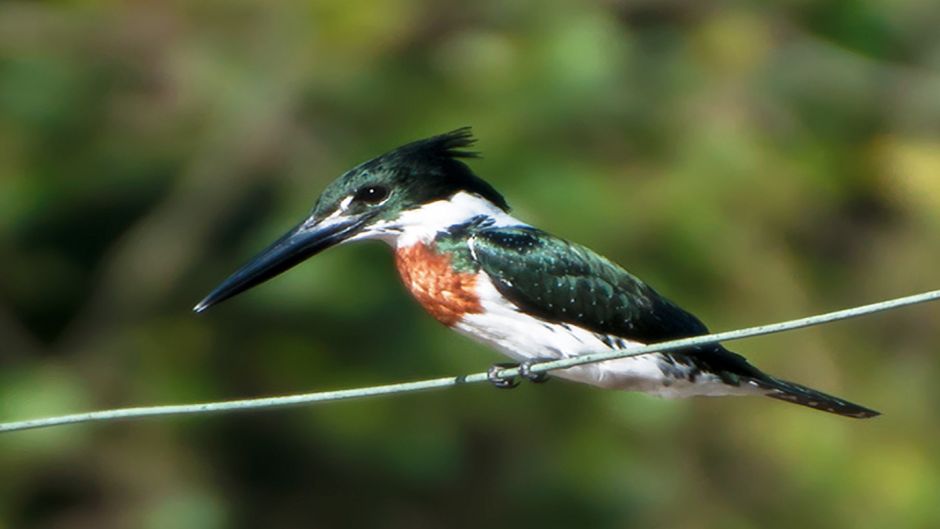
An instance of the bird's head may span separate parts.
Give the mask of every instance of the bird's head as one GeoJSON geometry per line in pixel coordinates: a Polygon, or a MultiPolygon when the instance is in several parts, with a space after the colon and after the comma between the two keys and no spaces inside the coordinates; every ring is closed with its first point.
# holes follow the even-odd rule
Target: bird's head
{"type": "Polygon", "coordinates": [[[327,186],[306,218],[233,274],[193,308],[197,313],[265,281],[330,247],[348,241],[371,238],[395,240],[416,216],[407,214],[430,204],[446,200],[461,192],[482,198],[503,211],[509,211],[505,199],[490,185],[475,175],[461,159],[475,157],[476,153],[464,150],[475,142],[469,128],[462,128],[445,134],[407,144],[355,167],[342,175],[327,186]]]}

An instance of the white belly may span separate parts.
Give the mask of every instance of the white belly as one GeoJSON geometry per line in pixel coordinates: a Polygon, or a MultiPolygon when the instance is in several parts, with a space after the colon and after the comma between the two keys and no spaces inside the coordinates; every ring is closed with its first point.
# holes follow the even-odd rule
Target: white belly
{"type": "MultiPolygon", "coordinates": [[[[617,348],[637,347],[645,344],[616,338],[605,340],[601,335],[574,325],[551,323],[520,312],[516,306],[500,295],[486,275],[482,273],[477,278],[477,292],[480,296],[484,312],[476,314],[466,314],[454,325],[454,329],[502,352],[516,361],[559,359],[590,353],[613,350],[607,342],[613,342],[617,348]]],[[[644,392],[667,398],[678,398],[699,395],[750,395],[763,393],[750,386],[733,387],[723,383],[716,375],[700,373],[692,383],[686,375],[692,368],[681,365],[670,365],[667,370],[661,368],[664,357],[658,353],[589,364],[552,372],[558,377],[606,388],[644,392]]]]}

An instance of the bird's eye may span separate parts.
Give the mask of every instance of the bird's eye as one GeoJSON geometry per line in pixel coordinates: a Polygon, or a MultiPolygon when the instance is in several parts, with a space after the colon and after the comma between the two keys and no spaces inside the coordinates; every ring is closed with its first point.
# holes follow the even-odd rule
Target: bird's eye
{"type": "Polygon", "coordinates": [[[389,192],[387,188],[382,186],[366,186],[357,191],[354,197],[354,201],[369,204],[377,204],[383,201],[388,196],[389,192]]]}

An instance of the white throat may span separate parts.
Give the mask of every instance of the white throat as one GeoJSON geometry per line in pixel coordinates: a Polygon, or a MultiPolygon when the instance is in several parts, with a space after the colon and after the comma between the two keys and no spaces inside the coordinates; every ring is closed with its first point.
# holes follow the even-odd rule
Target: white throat
{"type": "Polygon", "coordinates": [[[404,248],[420,242],[425,243],[433,240],[438,233],[452,226],[466,223],[477,217],[483,216],[490,220],[492,226],[524,226],[525,224],[496,206],[488,200],[477,195],[465,192],[459,192],[448,199],[435,201],[404,212],[395,220],[377,224],[356,238],[375,238],[380,239],[397,248],[404,248]]]}

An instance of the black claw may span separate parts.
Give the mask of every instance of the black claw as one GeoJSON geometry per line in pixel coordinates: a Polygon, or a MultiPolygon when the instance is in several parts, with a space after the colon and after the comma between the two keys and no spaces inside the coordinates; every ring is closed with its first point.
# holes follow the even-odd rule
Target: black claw
{"type": "Polygon", "coordinates": [[[519,385],[519,381],[515,376],[509,377],[501,377],[497,375],[498,372],[507,369],[517,368],[517,364],[507,363],[495,363],[487,371],[487,377],[490,383],[495,387],[501,389],[511,389],[516,387],[519,385]]]}
{"type": "Polygon", "coordinates": [[[541,362],[541,360],[536,361],[526,361],[519,364],[519,368],[520,376],[533,383],[541,384],[547,382],[550,378],[547,372],[540,372],[534,373],[530,370],[534,364],[541,362]]]}

